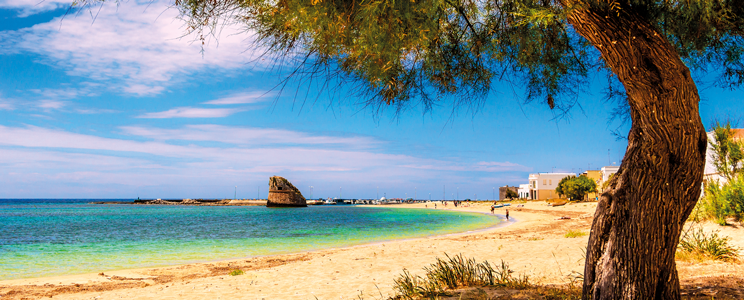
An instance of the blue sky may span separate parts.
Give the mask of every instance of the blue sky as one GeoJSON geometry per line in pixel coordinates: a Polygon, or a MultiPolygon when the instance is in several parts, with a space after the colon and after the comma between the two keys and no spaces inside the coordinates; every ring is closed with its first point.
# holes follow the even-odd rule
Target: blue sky
{"type": "MultiPolygon", "coordinates": [[[[613,104],[602,101],[602,78],[597,78],[578,100],[582,109],[574,109],[568,120],[555,121],[553,112],[543,103],[525,103],[519,88],[496,84],[483,107],[476,112],[442,103],[426,115],[416,106],[396,117],[392,109],[378,113],[357,104],[361,99],[314,93],[295,97],[294,90],[280,94],[270,91],[283,78],[264,61],[254,59],[261,49],[251,49],[251,36],[238,28],[225,27],[216,39],[210,39],[203,51],[193,36],[184,36],[184,26],[167,2],[127,1],[65,16],[68,1],[0,0],[0,198],[232,198],[236,185],[238,198],[266,197],[269,176],[278,175],[288,178],[309,197],[369,198],[379,196],[441,199],[445,187],[447,198],[492,198],[493,187],[526,183],[528,173],[557,171],[578,172],[620,162],[628,142],[611,135],[618,123],[607,124],[613,104]]],[[[744,108],[739,92],[715,88],[698,81],[701,94],[701,116],[706,126],[713,118],[740,115],[744,108]]],[[[626,133],[628,124],[619,128],[626,133]]]]}

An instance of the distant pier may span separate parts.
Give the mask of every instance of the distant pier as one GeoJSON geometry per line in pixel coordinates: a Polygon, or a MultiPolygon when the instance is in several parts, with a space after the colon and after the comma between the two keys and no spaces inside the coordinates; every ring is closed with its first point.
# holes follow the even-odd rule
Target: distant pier
{"type": "Polygon", "coordinates": [[[114,201],[91,202],[91,204],[122,204],[145,205],[183,205],[206,206],[265,206],[268,200],[264,199],[137,199],[132,202],[114,201]]]}
{"type": "MultiPolygon", "coordinates": [[[[136,199],[131,202],[127,201],[103,201],[91,202],[91,204],[106,204],[129,205],[182,205],[205,206],[266,206],[268,199],[136,199]]],[[[443,200],[422,200],[388,199],[328,199],[324,200],[318,199],[313,199],[307,200],[307,205],[387,205],[412,203],[439,202],[443,200]]]]}

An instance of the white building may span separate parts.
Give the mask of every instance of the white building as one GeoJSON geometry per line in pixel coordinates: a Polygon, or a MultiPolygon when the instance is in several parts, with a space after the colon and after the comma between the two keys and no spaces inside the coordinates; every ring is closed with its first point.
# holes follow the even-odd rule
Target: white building
{"type": "MultiPolygon", "coordinates": [[[[715,143],[715,135],[713,131],[707,133],[708,142],[706,154],[706,161],[704,171],[704,181],[710,182],[712,181],[716,181],[720,184],[726,183],[727,179],[721,174],[717,171],[714,164],[715,156],[713,148],[711,143],[715,143]]],[[[733,133],[731,138],[735,141],[741,142],[744,138],[744,129],[732,129],[733,133]]]]}
{"type": "Polygon", "coordinates": [[[608,180],[610,176],[617,173],[619,169],[619,166],[606,166],[601,168],[602,182],[606,182],[608,180]]]}
{"type": "Polygon", "coordinates": [[[559,196],[555,191],[561,179],[570,176],[576,176],[576,173],[535,173],[529,175],[529,192],[528,199],[537,200],[542,200],[554,198],[558,198],[559,196]]]}
{"type": "Polygon", "coordinates": [[[530,184],[520,184],[518,190],[518,197],[521,199],[529,199],[530,191],[530,184]]]}

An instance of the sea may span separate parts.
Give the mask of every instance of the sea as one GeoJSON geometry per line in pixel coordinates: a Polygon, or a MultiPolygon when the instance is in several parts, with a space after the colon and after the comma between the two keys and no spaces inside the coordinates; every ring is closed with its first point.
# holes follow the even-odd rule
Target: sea
{"type": "Polygon", "coordinates": [[[90,273],[126,269],[164,266],[308,251],[469,231],[496,226],[500,219],[486,214],[454,212],[441,210],[381,207],[363,207],[352,205],[326,205],[303,208],[269,208],[258,206],[199,206],[92,204],[89,202],[113,200],[81,199],[0,199],[0,280],[42,277],[90,273]]]}

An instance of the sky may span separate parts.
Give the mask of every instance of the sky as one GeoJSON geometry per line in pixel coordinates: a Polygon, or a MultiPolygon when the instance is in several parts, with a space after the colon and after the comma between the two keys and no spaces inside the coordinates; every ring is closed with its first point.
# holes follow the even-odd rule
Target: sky
{"type": "MultiPolygon", "coordinates": [[[[176,10],[163,1],[124,1],[90,9],[68,12],[69,0],[0,0],[0,198],[73,198],[92,199],[175,198],[267,198],[269,176],[285,176],[308,197],[443,199],[494,199],[500,186],[526,184],[529,172],[578,172],[620,163],[628,143],[612,132],[628,133],[629,125],[610,121],[613,104],[602,100],[603,76],[593,76],[568,118],[560,118],[543,103],[525,103],[522,88],[497,82],[481,108],[474,110],[442,102],[428,113],[415,106],[397,115],[391,108],[378,112],[365,107],[344,91],[331,95],[296,82],[279,94],[276,87],[286,76],[260,57],[250,33],[239,27],[225,27],[202,47],[196,36],[187,35],[176,10]]],[[[721,89],[699,80],[701,118],[707,126],[714,118],[737,117],[744,111],[740,90],[721,89]]]]}

